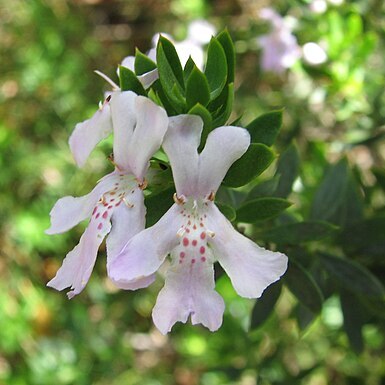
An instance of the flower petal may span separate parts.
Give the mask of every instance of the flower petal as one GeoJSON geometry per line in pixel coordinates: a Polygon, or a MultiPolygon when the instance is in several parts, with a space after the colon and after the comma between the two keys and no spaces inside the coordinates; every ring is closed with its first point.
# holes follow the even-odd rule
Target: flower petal
{"type": "Polygon", "coordinates": [[[46,230],[46,234],[55,234],[62,233],[69,230],[80,222],[91,216],[91,213],[101,196],[108,191],[113,188],[114,184],[117,180],[117,177],[115,171],[102,178],[94,189],[87,195],[80,197],[74,197],[70,196],[64,197],[58,200],[50,212],[51,220],[51,227],[46,230]]]}
{"type": "Polygon", "coordinates": [[[101,108],[89,119],[76,125],[74,130],[69,139],[69,144],[71,151],[78,166],[83,167],[87,159],[91,152],[98,143],[112,132],[112,125],[110,107],[109,103],[105,102],[101,108]]]}
{"type": "Polygon", "coordinates": [[[120,171],[131,171],[130,169],[128,149],[129,145],[134,129],[136,122],[136,116],[134,108],[137,95],[131,91],[126,91],[122,92],[114,92],[111,96],[111,102],[110,100],[112,118],[114,133],[114,142],[113,146],[114,156],[114,161],[120,171]]]}
{"type": "Polygon", "coordinates": [[[137,290],[142,288],[146,288],[154,282],[156,278],[156,274],[152,274],[152,275],[146,277],[142,277],[131,281],[117,281],[113,280],[110,278],[114,285],[119,288],[125,290],[137,290]]]}
{"type": "Polygon", "coordinates": [[[178,321],[185,323],[190,315],[193,325],[200,323],[212,331],[218,330],[222,323],[222,318],[224,310],[224,302],[220,295],[215,291],[214,273],[213,264],[206,261],[204,262],[198,261],[192,264],[186,261],[183,263],[170,267],[167,273],[166,278],[165,285],[158,295],[157,301],[152,313],[153,320],[156,327],[164,334],[170,331],[173,325],[178,321]]]}
{"type": "Polygon", "coordinates": [[[200,155],[199,172],[199,183],[198,181],[200,195],[204,196],[212,192],[216,192],[231,165],[245,153],[250,143],[250,135],[246,129],[240,127],[230,126],[223,126],[217,128],[211,132],[208,136],[205,147],[200,155]]]}
{"type": "Polygon", "coordinates": [[[111,226],[109,220],[102,222],[92,219],[89,225],[82,236],[79,243],[72,251],[68,253],[64,260],[62,265],[53,279],[46,284],[48,286],[60,291],[70,286],[71,290],[67,293],[68,299],[72,298],[83,290],[89,279],[93,269],[96,260],[98,249],[105,236],[110,230],[111,226]]]}
{"type": "Polygon", "coordinates": [[[167,255],[180,241],[177,232],[180,228],[182,223],[182,217],[178,214],[179,209],[178,205],[174,204],[155,225],[144,230],[133,237],[126,245],[121,252],[108,266],[108,275],[113,281],[122,283],[149,276],[157,271],[167,255]]]}
{"type": "Polygon", "coordinates": [[[148,89],[159,77],[158,69],[154,69],[154,70],[148,72],[142,75],[137,76],[139,80],[142,84],[145,89],[148,89]]]}
{"type": "MultiPolygon", "coordinates": [[[[144,198],[142,190],[137,187],[132,191],[134,191],[127,199],[127,204],[134,206],[130,207],[125,204],[121,204],[114,209],[111,220],[112,220],[112,228],[107,238],[106,244],[107,248],[107,271],[112,262],[130,239],[145,228],[145,214],[146,210],[144,204],[144,198]]],[[[124,289],[134,290],[148,286],[155,280],[155,276],[156,275],[128,282],[121,283],[110,278],[117,287],[124,289]]]]}
{"type": "Polygon", "coordinates": [[[169,118],[169,126],[163,142],[163,147],[171,163],[174,180],[178,195],[194,196],[198,180],[198,160],[199,158],[197,149],[199,145],[203,126],[203,122],[200,117],[193,115],[180,115],[169,118]]]}
{"type": "Polygon", "coordinates": [[[140,180],[144,177],[149,165],[149,161],[151,157],[160,147],[168,125],[168,118],[164,109],[158,106],[148,98],[141,96],[135,98],[135,105],[136,125],[129,142],[128,148],[125,149],[132,173],[140,180]]]}
{"type": "Polygon", "coordinates": [[[287,258],[284,254],[277,252],[273,252],[260,247],[250,240],[236,231],[228,220],[223,215],[213,203],[209,205],[207,213],[207,225],[215,234],[209,245],[213,248],[215,256],[230,278],[235,289],[239,295],[248,298],[259,298],[266,287],[278,280],[283,275],[287,268],[287,258]]]}

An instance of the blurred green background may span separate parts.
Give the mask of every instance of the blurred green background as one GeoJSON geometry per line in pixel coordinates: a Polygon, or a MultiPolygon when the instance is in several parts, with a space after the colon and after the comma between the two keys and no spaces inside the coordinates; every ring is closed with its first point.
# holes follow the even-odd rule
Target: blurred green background
{"type": "MultiPolygon", "coordinates": [[[[83,293],[70,302],[65,295],[44,287],[54,275],[66,253],[75,246],[84,228],[79,226],[64,235],[48,236],[43,233],[49,226],[49,211],[57,199],[65,195],[84,195],[111,166],[105,161],[111,147],[105,142],[94,153],[84,169],[77,170],[66,142],[76,123],[91,117],[108,86],[91,71],[98,69],[116,80],[116,66],[138,46],[144,53],[150,48],[152,36],[157,32],[169,33],[178,41],[185,40],[189,23],[196,19],[206,19],[219,31],[227,27],[235,43],[237,55],[235,117],[241,115],[246,123],[261,113],[284,106],[284,124],[276,144],[277,153],[286,154],[281,164],[293,177],[285,194],[294,203],[287,216],[261,223],[259,227],[267,232],[273,224],[284,224],[311,216],[338,201],[342,204],[328,217],[321,218],[341,227],[340,237],[307,243],[306,253],[342,251],[382,283],[385,277],[384,162],[385,81],[385,7],[381,0],[338,1],[168,0],[103,1],[99,0],[0,0],[0,369],[0,384],[156,385],[161,384],[193,385],[346,384],[385,385],[385,319],[383,298],[371,313],[355,305],[343,275],[339,278],[347,287],[337,291],[324,284],[321,305],[317,308],[306,302],[290,283],[283,280],[283,290],[266,322],[255,321],[254,301],[239,298],[224,275],[218,280],[217,289],[225,299],[226,309],[223,326],[214,334],[199,326],[177,324],[169,335],[163,337],[152,325],[151,311],[162,283],[160,279],[148,289],[132,292],[117,291],[106,278],[104,249],[100,253],[92,278],[83,293]],[[263,71],[260,64],[261,52],[257,39],[269,31],[269,23],[259,17],[260,8],[273,7],[290,22],[299,46],[313,41],[324,48],[328,60],[316,66],[301,58],[281,74],[263,71]],[[342,205],[351,195],[342,195],[335,189],[341,176],[347,176],[347,191],[355,193],[355,205],[342,205]],[[322,200],[323,205],[315,207],[313,202],[322,200]]],[[[353,287],[354,294],[365,302],[365,284],[361,289],[353,287]]],[[[277,168],[275,162],[260,180],[268,180],[277,168]]],[[[308,287],[298,287],[305,297],[308,287]]],[[[285,251],[290,255],[293,245],[285,251]]]]}

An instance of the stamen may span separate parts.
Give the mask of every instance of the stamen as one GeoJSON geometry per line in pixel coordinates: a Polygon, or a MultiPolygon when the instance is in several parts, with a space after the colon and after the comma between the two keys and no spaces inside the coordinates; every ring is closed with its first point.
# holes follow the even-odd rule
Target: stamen
{"type": "Polygon", "coordinates": [[[215,192],[211,192],[208,197],[207,199],[211,201],[214,201],[215,197],[215,192]]]}
{"type": "Polygon", "coordinates": [[[214,232],[210,230],[206,229],[206,231],[207,235],[211,237],[212,238],[216,237],[215,236],[215,232],[214,232]]]}
{"type": "Polygon", "coordinates": [[[173,196],[174,202],[179,205],[180,205],[185,203],[185,199],[184,196],[180,196],[179,198],[175,192],[173,196]]]}
{"type": "Polygon", "coordinates": [[[120,90],[120,87],[108,77],[108,76],[97,70],[94,70],[95,73],[101,77],[106,81],[112,86],[114,91],[116,91],[120,90]]]}
{"type": "Polygon", "coordinates": [[[146,188],[148,184],[147,180],[144,178],[142,182],[141,182],[137,180],[138,184],[138,187],[142,190],[146,189],[146,188]]]}
{"type": "Polygon", "coordinates": [[[134,205],[129,203],[125,198],[122,198],[122,200],[128,208],[133,208],[134,206],[134,205]]]}
{"type": "Polygon", "coordinates": [[[179,237],[183,237],[183,234],[184,236],[186,230],[184,228],[180,228],[177,232],[177,236],[179,237]]]}

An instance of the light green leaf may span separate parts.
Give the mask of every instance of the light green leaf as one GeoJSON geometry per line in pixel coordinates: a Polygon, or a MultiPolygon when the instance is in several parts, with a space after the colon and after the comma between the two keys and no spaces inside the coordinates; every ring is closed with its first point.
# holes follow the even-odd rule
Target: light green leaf
{"type": "Polygon", "coordinates": [[[136,49],[134,66],[136,75],[142,75],[151,71],[157,68],[156,64],[146,55],[142,53],[139,49],[136,49]]]}

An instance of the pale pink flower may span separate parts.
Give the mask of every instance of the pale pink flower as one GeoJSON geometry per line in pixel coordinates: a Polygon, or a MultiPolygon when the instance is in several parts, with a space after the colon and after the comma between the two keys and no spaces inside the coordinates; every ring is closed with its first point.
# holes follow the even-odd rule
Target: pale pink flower
{"type": "Polygon", "coordinates": [[[203,124],[199,117],[190,115],[182,115],[169,118],[169,126],[163,142],[163,147],[170,161],[176,188],[175,203],[155,225],[135,235],[108,267],[108,274],[114,281],[123,284],[151,277],[163,263],[167,255],[171,255],[171,265],[168,269],[164,286],[159,295],[152,314],[155,325],[165,335],[177,321],[186,322],[190,315],[193,324],[201,324],[213,331],[220,327],[224,310],[224,301],[215,290],[214,271],[213,263],[217,260],[229,276],[235,289],[241,296],[249,298],[259,298],[267,286],[278,280],[287,268],[287,257],[281,253],[264,250],[246,237],[237,232],[215,205],[214,196],[230,166],[245,153],[250,143],[250,136],[247,130],[239,127],[229,126],[218,127],[209,134],[205,147],[201,153],[197,151],[200,141],[203,124]]]}
{"type": "MultiPolygon", "coordinates": [[[[91,218],[89,223],[77,246],[68,253],[56,275],[47,285],[58,290],[72,288],[67,294],[70,299],[80,293],[88,281],[95,263],[99,246],[107,234],[107,266],[132,236],[142,230],[145,225],[145,212],[143,192],[146,183],[144,178],[152,155],[159,149],[167,128],[168,120],[165,111],[147,98],[137,95],[130,91],[124,92],[113,92],[98,112],[90,119],[77,125],[70,139],[71,149],[78,164],[82,166],[96,144],[113,130],[114,134],[114,158],[115,170],[100,180],[96,186],[89,194],[77,198],[70,196],[59,199],[51,211],[51,227],[45,232],[52,234],[65,232],[87,218],[91,218]]],[[[155,279],[149,276],[135,282],[128,282],[118,287],[134,289],[147,286],[155,279]]]]}
{"type": "Polygon", "coordinates": [[[265,71],[271,71],[279,74],[285,71],[285,69],[289,68],[301,57],[301,51],[296,38],[292,33],[291,29],[286,24],[283,18],[273,10],[269,8],[262,9],[260,14],[261,18],[270,21],[272,29],[270,33],[262,36],[257,40],[262,49],[261,68],[265,71]]]}

